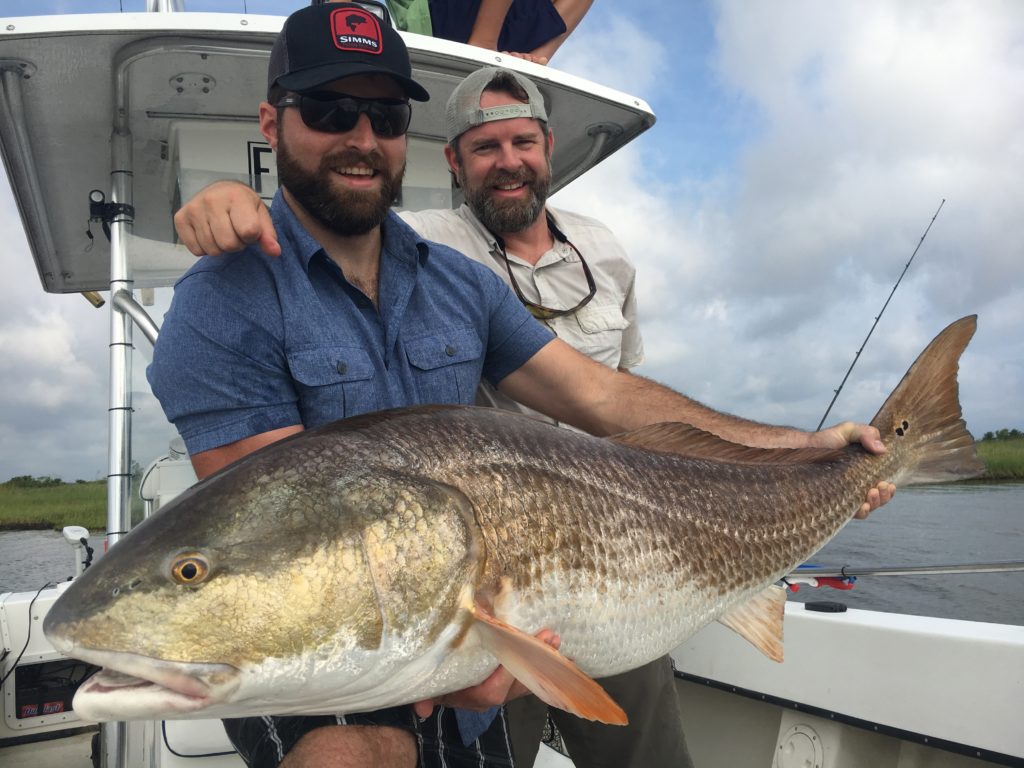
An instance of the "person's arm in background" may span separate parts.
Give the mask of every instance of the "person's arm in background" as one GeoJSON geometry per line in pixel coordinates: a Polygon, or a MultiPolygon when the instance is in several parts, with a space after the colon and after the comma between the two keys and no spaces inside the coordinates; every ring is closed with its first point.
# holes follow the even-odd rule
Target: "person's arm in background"
{"type": "MultiPolygon", "coordinates": [[[[498,43],[507,14],[512,5],[513,0],[481,0],[476,19],[467,44],[491,50],[498,50],[498,43]]],[[[548,63],[550,56],[536,52],[514,51],[508,51],[509,55],[543,65],[548,63]]],[[[560,43],[553,46],[552,51],[559,47],[560,43]]],[[[551,45],[550,41],[542,47],[551,45]]]]}
{"type": "Polygon", "coordinates": [[[503,25],[508,12],[512,5],[513,0],[481,0],[473,28],[467,43],[479,47],[491,50],[496,50],[503,25]]]}
{"type": "Polygon", "coordinates": [[[544,59],[537,63],[547,63],[568,37],[577,27],[591,7],[593,0],[555,0],[554,7],[565,23],[566,31],[546,42],[527,54],[530,60],[544,59]]]}

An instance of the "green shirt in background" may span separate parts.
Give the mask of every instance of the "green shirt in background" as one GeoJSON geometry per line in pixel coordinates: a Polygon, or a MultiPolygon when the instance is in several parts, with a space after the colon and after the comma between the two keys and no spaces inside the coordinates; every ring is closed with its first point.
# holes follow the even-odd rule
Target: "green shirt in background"
{"type": "Polygon", "coordinates": [[[396,27],[401,30],[431,36],[432,29],[429,5],[429,0],[387,0],[388,6],[396,27]]]}

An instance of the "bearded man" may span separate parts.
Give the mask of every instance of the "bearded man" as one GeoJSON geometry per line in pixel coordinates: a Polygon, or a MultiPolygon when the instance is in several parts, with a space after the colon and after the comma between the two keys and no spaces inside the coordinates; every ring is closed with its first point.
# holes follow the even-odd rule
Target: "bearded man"
{"type": "MultiPolygon", "coordinates": [[[[147,372],[154,392],[184,439],[200,479],[261,447],[311,426],[384,408],[429,403],[472,403],[481,379],[502,395],[593,434],[611,434],[669,420],[690,423],[734,441],[759,446],[840,446],[852,441],[883,451],[877,430],[848,423],[819,433],[762,425],[717,412],[652,382],[615,369],[639,360],[639,337],[628,355],[595,363],[536,321],[576,323],[581,334],[604,330],[625,335],[630,325],[597,270],[584,261],[584,219],[545,210],[551,145],[543,102],[532,83],[520,77],[470,76],[447,104],[448,160],[472,202],[459,211],[423,215],[487,243],[516,293],[493,271],[446,246],[426,240],[389,211],[403,174],[411,100],[427,100],[427,93],[412,79],[408,54],[399,35],[359,4],[337,3],[301,9],[288,18],[271,54],[268,99],[259,108],[261,130],[278,156],[280,188],[269,213],[262,204],[228,206],[230,212],[202,202],[177,216],[178,232],[193,251],[236,252],[199,261],[179,282],[147,372]],[[547,259],[565,263],[567,291],[550,292],[542,278],[547,259]],[[614,303],[619,319],[586,327],[583,318],[614,303]],[[358,21],[359,39],[343,30],[358,21]]],[[[487,681],[436,702],[334,716],[258,717],[226,721],[227,732],[250,768],[346,768],[370,766],[513,766],[502,703],[526,692],[500,667],[487,681]]],[[[892,495],[889,487],[870,490],[864,513],[892,495]]],[[[632,303],[632,267],[619,292],[632,303]]],[[[679,764],[668,754],[647,765],[679,764]]],[[[544,630],[537,635],[557,646],[557,637],[544,630]]]]}
{"type": "MultiPolygon", "coordinates": [[[[554,136],[548,126],[544,100],[531,80],[512,70],[489,67],[473,72],[453,91],[446,108],[446,160],[466,199],[461,208],[402,213],[400,217],[421,235],[453,247],[492,269],[512,286],[528,309],[561,339],[598,362],[625,371],[643,361],[634,290],[635,268],[612,233],[595,219],[547,207],[554,136]]],[[[642,668],[600,682],[627,713],[630,724],[624,728],[588,722],[554,709],[551,714],[579,768],[671,766],[681,768],[689,764],[671,661],[666,656],[642,668]]],[[[240,225],[242,212],[265,210],[253,191],[243,185],[227,182],[209,187],[178,213],[179,236],[197,253],[240,249],[242,242],[200,243],[198,233],[219,232],[229,223],[227,211],[234,211],[234,221],[240,225]]],[[[278,142],[279,181],[291,196],[302,200],[305,210],[338,211],[339,228],[351,226],[358,208],[330,192],[330,168],[339,164],[326,155],[315,177],[299,175],[285,143],[278,142]]],[[[517,764],[527,766],[534,762],[548,710],[544,703],[532,696],[508,704],[510,731],[517,764]]],[[[507,397],[484,378],[477,393],[477,402],[548,418],[507,397]]],[[[267,251],[276,252],[280,245],[265,234],[262,241],[267,251]]]]}

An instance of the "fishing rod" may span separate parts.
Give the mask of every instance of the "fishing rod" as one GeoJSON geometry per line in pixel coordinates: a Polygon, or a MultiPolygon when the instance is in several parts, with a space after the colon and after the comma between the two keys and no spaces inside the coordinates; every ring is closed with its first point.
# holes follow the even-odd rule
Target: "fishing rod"
{"type": "Polygon", "coordinates": [[[994,562],[933,565],[909,565],[870,567],[834,566],[800,566],[786,578],[810,577],[815,578],[841,578],[863,576],[890,576],[980,573],[998,573],[1024,571],[1024,561],[992,561],[994,562]]]}
{"type": "Polygon", "coordinates": [[[877,316],[861,346],[857,351],[853,360],[838,388],[834,390],[834,395],[816,429],[820,431],[823,425],[861,354],[892,298],[898,286],[906,273],[919,250],[945,202],[944,197],[925,230],[918,243],[877,316]]]}

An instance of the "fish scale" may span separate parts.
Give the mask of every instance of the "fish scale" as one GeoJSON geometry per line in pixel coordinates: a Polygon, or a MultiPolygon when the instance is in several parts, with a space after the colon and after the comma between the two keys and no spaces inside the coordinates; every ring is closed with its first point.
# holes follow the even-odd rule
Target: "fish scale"
{"type": "Polygon", "coordinates": [[[43,628],[53,645],[68,654],[110,668],[81,686],[73,706],[87,718],[116,719],[353,712],[421,700],[473,685],[502,663],[546,701],[587,717],[622,723],[622,712],[579,672],[602,678],[659,658],[709,621],[721,620],[773,658],[781,659],[781,603],[775,582],[831,539],[856,512],[867,490],[884,480],[906,483],[972,476],[981,470],[957,403],[956,364],[974,329],[974,317],[952,324],[923,352],[874,419],[888,450],[876,457],[853,445],[842,449],[758,449],[735,445],[684,424],[660,424],[604,439],[561,429],[512,412],[459,406],[429,406],[370,414],[310,430],[258,451],[203,481],[147,519],[70,587],[49,612],[43,628]],[[561,656],[530,636],[545,626],[561,634],[561,656]]]}
{"type": "MultiPolygon", "coordinates": [[[[849,518],[849,512],[813,516],[813,496],[783,502],[784,517],[756,502],[746,509],[732,503],[726,523],[718,509],[694,504],[694,499],[723,497],[731,486],[763,485],[746,498],[771,498],[780,487],[801,487],[805,467],[730,467],[723,473],[719,464],[654,453],[639,461],[657,490],[647,495],[645,506],[662,512],[646,517],[646,536],[635,536],[638,513],[634,480],[638,461],[633,450],[564,432],[556,442],[547,428],[525,419],[512,430],[503,415],[496,412],[455,411],[445,423],[445,432],[459,437],[446,442],[443,435],[430,436],[431,452],[413,452],[403,460],[406,472],[422,473],[462,488],[472,502],[488,551],[502,558],[489,557],[480,589],[497,592],[501,578],[510,578],[516,606],[498,615],[531,632],[560,615],[564,646],[584,670],[599,676],[615,673],[625,663],[620,646],[591,642],[589,651],[573,637],[578,612],[568,603],[596,578],[613,579],[617,588],[602,612],[612,626],[626,626],[634,636],[653,637],[665,623],[662,613],[695,615],[694,625],[729,603],[722,596],[733,594],[732,602],[741,601],[750,585],[761,585],[767,576],[777,578],[816,549],[849,518]],[[684,605],[667,598],[679,584],[694,584],[704,588],[701,606],[693,591],[682,590],[684,605]],[[688,563],[679,555],[679,541],[703,556],[688,563]],[[511,455],[511,467],[497,465],[490,456],[511,455]],[[651,574],[672,574],[653,588],[651,574]],[[714,583],[701,578],[701,574],[725,575],[714,583]],[[772,539],[787,546],[785,551],[767,545],[772,539]],[[559,574],[553,581],[537,578],[546,573],[559,574]],[[643,610],[646,600],[655,603],[658,610],[643,610]],[[499,483],[486,481],[497,476],[504,479],[499,483]]],[[[414,421],[385,424],[377,438],[397,445],[401,434],[425,434],[414,421]]],[[[864,487],[853,482],[847,494],[847,510],[858,503],[864,487]]],[[[673,623],[663,635],[674,637],[686,628],[673,623]]],[[[666,638],[657,648],[667,650],[674,642],[666,638]]],[[[818,483],[826,489],[836,484],[823,482],[818,468],[818,483]]],[[[431,425],[431,416],[423,414],[424,427],[431,425]]],[[[838,461],[834,473],[845,476],[838,461]]]]}

